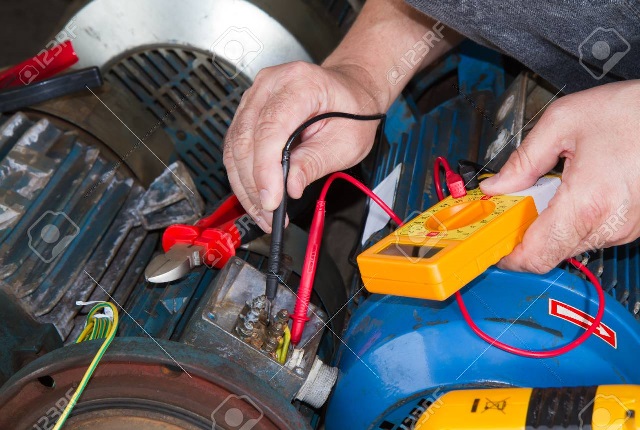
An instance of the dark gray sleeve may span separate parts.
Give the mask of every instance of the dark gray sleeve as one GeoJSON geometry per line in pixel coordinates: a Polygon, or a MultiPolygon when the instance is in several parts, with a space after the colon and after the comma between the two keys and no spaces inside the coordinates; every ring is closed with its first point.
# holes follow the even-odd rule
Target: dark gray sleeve
{"type": "Polygon", "coordinates": [[[480,44],[490,47],[516,59],[560,89],[565,87],[563,92],[570,93],[617,80],[640,78],[640,0],[552,0],[548,1],[484,0],[406,0],[412,6],[480,44]]]}

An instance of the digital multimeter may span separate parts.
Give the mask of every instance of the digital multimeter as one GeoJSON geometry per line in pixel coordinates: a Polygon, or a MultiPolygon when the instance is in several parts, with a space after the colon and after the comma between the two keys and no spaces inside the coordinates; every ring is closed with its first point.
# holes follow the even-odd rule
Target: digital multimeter
{"type": "Polygon", "coordinates": [[[359,255],[357,261],[365,288],[370,292],[436,300],[445,300],[513,250],[521,241],[526,230],[546,206],[560,184],[560,177],[543,177],[534,186],[515,195],[487,196],[478,189],[470,190],[466,196],[456,199],[448,197],[408,222],[391,234],[359,255]]]}

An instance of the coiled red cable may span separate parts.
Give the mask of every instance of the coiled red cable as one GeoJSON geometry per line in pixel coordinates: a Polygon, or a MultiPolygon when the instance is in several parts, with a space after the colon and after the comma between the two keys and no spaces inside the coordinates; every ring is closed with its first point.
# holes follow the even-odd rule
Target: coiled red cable
{"type": "MultiPolygon", "coordinates": [[[[585,266],[573,258],[565,260],[581,271],[594,286],[597,292],[599,300],[599,307],[594,321],[582,335],[565,345],[551,350],[539,351],[534,351],[517,348],[507,344],[503,343],[484,332],[477,326],[470,315],[459,290],[455,294],[456,302],[460,308],[463,318],[475,334],[493,346],[510,353],[524,357],[535,358],[549,358],[558,356],[568,352],[580,345],[590,337],[601,323],[604,314],[605,306],[605,301],[604,292],[596,276],[585,266]]],[[[437,157],[434,166],[434,183],[439,200],[444,198],[440,182],[440,163],[444,168],[446,173],[452,172],[447,160],[443,157],[437,157]]]]}
{"type": "Polygon", "coordinates": [[[605,305],[605,301],[604,292],[598,280],[592,272],[586,267],[573,258],[565,260],[573,265],[582,272],[595,287],[598,294],[599,302],[598,310],[595,318],[593,322],[585,332],[579,337],[563,346],[554,349],[541,351],[534,351],[518,348],[501,342],[482,331],[475,323],[469,313],[459,291],[455,292],[456,301],[460,309],[464,319],[474,333],[491,345],[507,352],[525,357],[534,358],[549,358],[558,356],[567,353],[580,345],[590,337],[599,326],[604,315],[605,305]]]}

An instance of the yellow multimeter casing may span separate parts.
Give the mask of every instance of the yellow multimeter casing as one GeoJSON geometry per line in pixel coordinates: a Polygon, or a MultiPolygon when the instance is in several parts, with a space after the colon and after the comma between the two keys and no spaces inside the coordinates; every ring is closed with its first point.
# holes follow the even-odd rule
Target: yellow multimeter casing
{"type": "MultiPolygon", "coordinates": [[[[476,188],[460,199],[447,197],[359,255],[357,260],[364,285],[368,292],[436,300],[445,300],[513,250],[521,241],[526,230],[539,215],[532,195],[511,195],[487,196],[476,188]]],[[[541,186],[549,188],[548,180],[541,186]]]]}

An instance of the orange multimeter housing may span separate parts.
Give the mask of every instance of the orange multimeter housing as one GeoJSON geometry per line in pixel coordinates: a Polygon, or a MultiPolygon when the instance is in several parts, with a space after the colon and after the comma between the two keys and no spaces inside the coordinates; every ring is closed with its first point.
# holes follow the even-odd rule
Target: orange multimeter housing
{"type": "Polygon", "coordinates": [[[513,250],[521,241],[526,230],[537,217],[538,213],[533,197],[512,195],[490,196],[484,195],[478,188],[461,198],[447,197],[359,255],[357,261],[365,287],[369,292],[436,300],[445,300],[513,250]]]}

